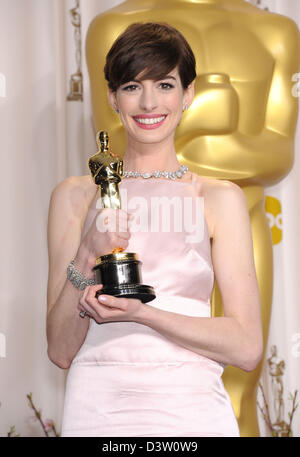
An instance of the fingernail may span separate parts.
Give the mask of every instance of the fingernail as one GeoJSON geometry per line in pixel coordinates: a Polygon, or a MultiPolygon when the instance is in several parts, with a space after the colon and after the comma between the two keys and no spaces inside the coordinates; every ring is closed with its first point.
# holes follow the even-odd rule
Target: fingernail
{"type": "Polygon", "coordinates": [[[102,295],[101,294],[98,298],[99,301],[106,302],[107,301],[107,297],[102,295]]]}

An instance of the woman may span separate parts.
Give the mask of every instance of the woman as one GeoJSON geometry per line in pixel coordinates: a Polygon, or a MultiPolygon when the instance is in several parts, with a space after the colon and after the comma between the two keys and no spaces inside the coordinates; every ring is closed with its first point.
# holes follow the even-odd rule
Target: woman
{"type": "Polygon", "coordinates": [[[127,143],[123,158],[125,171],[146,172],[165,171],[178,173],[171,179],[158,173],[147,179],[141,177],[123,177],[119,190],[126,191],[128,200],[140,197],[150,218],[152,198],[168,197],[182,203],[189,198],[194,202],[204,199],[203,237],[188,239],[186,227],[180,231],[173,227],[168,231],[153,232],[148,219],[147,230],[136,230],[138,212],[133,210],[98,209],[97,204],[97,188],[90,176],[71,177],[59,184],[52,193],[49,212],[49,270],[47,332],[49,358],[60,367],[69,369],[63,420],[63,436],[240,436],[230,400],[221,380],[224,365],[230,364],[247,371],[254,370],[262,354],[262,340],[259,293],[255,271],[250,223],[246,201],[242,190],[233,183],[200,176],[180,168],[174,145],[174,135],[183,113],[192,103],[194,91],[195,59],[188,43],[177,30],[164,23],[131,24],[114,43],[107,56],[105,74],[108,84],[108,97],[112,108],[118,112],[127,134],[127,143]],[[143,282],[154,287],[157,299],[145,304],[136,299],[119,298],[106,295],[95,296],[101,285],[93,285],[93,267],[98,256],[110,253],[116,246],[137,253],[142,262],[143,282]],[[215,278],[218,282],[224,305],[224,317],[210,318],[210,298],[215,278]],[[66,276],[66,269],[73,259],[73,267],[86,286],[83,291],[66,276]],[[98,216],[106,219],[108,230],[104,232],[97,229],[98,216]],[[116,214],[120,223],[114,229],[110,224],[116,214]]]}

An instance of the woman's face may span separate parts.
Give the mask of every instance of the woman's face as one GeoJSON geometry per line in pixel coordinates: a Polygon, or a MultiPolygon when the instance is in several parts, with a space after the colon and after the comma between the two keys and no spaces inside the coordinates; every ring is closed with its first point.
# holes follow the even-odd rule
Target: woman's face
{"type": "Polygon", "coordinates": [[[157,81],[147,79],[140,82],[139,75],[134,80],[120,86],[116,92],[108,91],[109,100],[112,107],[119,110],[120,119],[127,132],[128,138],[137,142],[146,143],[158,143],[169,138],[173,141],[175,130],[181,118],[184,107],[189,106],[192,102],[194,92],[193,83],[185,90],[183,89],[177,67],[167,75],[164,79],[157,81]]]}

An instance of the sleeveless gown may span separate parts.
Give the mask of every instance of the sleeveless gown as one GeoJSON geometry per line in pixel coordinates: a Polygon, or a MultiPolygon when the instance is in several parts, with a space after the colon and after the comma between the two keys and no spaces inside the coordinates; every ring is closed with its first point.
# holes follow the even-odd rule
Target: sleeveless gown
{"type": "MultiPolygon", "coordinates": [[[[222,364],[180,346],[149,327],[135,322],[111,322],[99,324],[90,318],[90,326],[84,343],[72,362],[67,379],[62,428],[62,436],[137,437],[239,436],[238,426],[228,394],[225,389],[221,378],[224,368],[222,364]]],[[[126,252],[135,252],[142,263],[142,283],[153,286],[157,297],[147,305],[171,312],[196,317],[211,317],[210,299],[214,281],[214,274],[211,260],[210,241],[207,224],[203,216],[203,237],[196,236],[188,239],[187,235],[194,235],[190,228],[179,230],[175,223],[175,211],[170,204],[171,224],[162,230],[162,214],[159,220],[161,224],[159,231],[149,224],[154,220],[153,208],[157,208],[159,199],[167,197],[168,201],[182,202],[181,211],[187,201],[195,203],[201,193],[201,184],[196,174],[191,173],[191,181],[169,180],[164,178],[138,179],[123,179],[120,185],[122,208],[125,195],[129,204],[126,210],[133,215],[138,228],[141,203],[148,214],[148,230],[133,229],[126,252]]],[[[82,236],[86,233],[96,214],[97,194],[89,209],[83,229],[82,236]]],[[[196,213],[195,205],[192,212],[196,213]]]]}

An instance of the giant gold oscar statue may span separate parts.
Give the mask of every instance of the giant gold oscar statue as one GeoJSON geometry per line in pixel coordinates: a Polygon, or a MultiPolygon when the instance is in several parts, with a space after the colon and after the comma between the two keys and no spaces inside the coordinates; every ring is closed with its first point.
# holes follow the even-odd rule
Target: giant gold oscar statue
{"type": "MultiPolygon", "coordinates": [[[[118,117],[108,105],[106,93],[107,87],[103,72],[106,54],[115,39],[131,22],[165,21],[180,30],[191,45],[197,59],[197,76],[195,84],[195,99],[189,111],[184,114],[176,135],[176,148],[180,162],[189,166],[191,170],[203,175],[232,181],[241,186],[247,198],[252,228],[255,262],[261,298],[264,341],[266,346],[271,309],[273,276],[272,263],[272,241],[264,209],[264,187],[277,183],[287,175],[293,165],[294,137],[297,118],[298,102],[292,95],[292,75],[299,71],[299,30],[291,19],[259,9],[243,0],[127,0],[118,6],[96,17],[89,27],[86,44],[86,52],[90,78],[93,112],[95,128],[108,130],[113,140],[115,152],[122,157],[125,140],[125,132],[118,117]]],[[[253,372],[245,372],[235,367],[227,366],[223,376],[224,384],[230,395],[239,424],[241,436],[259,436],[256,405],[256,393],[263,360],[253,372]]],[[[213,315],[220,315],[222,311],[222,298],[216,283],[212,297],[213,315]]]]}

